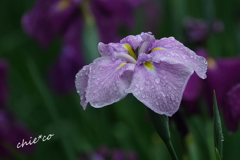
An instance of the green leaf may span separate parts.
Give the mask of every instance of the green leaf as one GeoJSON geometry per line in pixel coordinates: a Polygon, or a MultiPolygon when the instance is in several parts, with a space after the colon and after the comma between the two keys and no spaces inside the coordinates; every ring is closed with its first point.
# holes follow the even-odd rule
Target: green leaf
{"type": "Polygon", "coordinates": [[[87,64],[92,63],[92,61],[100,56],[98,52],[98,45],[99,41],[97,29],[95,25],[95,23],[86,23],[83,30],[83,49],[84,53],[85,61],[87,64]]]}
{"type": "Polygon", "coordinates": [[[222,153],[223,139],[223,135],[222,130],[221,121],[219,113],[218,108],[216,97],[216,94],[214,90],[213,104],[214,118],[213,116],[214,124],[214,141],[216,156],[217,158],[219,155],[220,159],[222,157],[222,153]]]}
{"type": "Polygon", "coordinates": [[[215,148],[216,158],[216,160],[221,160],[221,157],[219,153],[217,148],[215,148]]]}
{"type": "Polygon", "coordinates": [[[98,52],[98,47],[99,39],[98,32],[94,17],[91,11],[89,1],[83,1],[83,3],[81,5],[81,9],[85,22],[83,30],[83,46],[85,61],[87,64],[92,63],[92,61],[100,56],[98,52]]]}
{"type": "Polygon", "coordinates": [[[149,115],[157,132],[160,137],[164,142],[168,149],[173,160],[178,160],[177,156],[171,142],[170,132],[169,127],[168,117],[165,115],[161,115],[156,113],[150,109],[148,109],[149,115]]]}

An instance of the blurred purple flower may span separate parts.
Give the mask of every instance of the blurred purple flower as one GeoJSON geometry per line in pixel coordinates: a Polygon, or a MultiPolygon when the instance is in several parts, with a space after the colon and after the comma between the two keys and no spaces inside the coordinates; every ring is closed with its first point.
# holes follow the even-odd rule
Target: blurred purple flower
{"type": "Polygon", "coordinates": [[[10,151],[11,149],[16,150],[23,153],[28,154],[32,152],[34,148],[34,146],[26,145],[24,147],[18,148],[16,147],[19,142],[21,143],[23,139],[28,140],[31,136],[30,132],[21,124],[18,122],[16,120],[9,112],[3,109],[0,109],[0,153],[0,157],[2,157],[13,158],[11,153],[10,151]]]}
{"type": "Polygon", "coordinates": [[[237,129],[238,123],[240,119],[240,114],[238,106],[239,104],[235,97],[239,97],[239,93],[238,91],[240,80],[240,74],[235,74],[239,72],[240,66],[240,57],[236,58],[227,58],[219,59],[215,60],[207,55],[207,51],[201,49],[195,52],[207,58],[208,64],[207,80],[200,80],[202,79],[197,80],[196,77],[192,76],[189,81],[183,95],[183,100],[182,104],[186,107],[188,111],[194,111],[198,109],[198,100],[200,96],[206,99],[211,115],[213,111],[212,109],[213,103],[213,90],[215,90],[217,98],[218,104],[219,109],[223,112],[227,126],[230,131],[236,131],[237,129]],[[204,85],[205,90],[202,89],[204,85]]]}
{"type": "MultiPolygon", "coordinates": [[[[23,27],[28,34],[39,42],[44,47],[48,46],[58,33],[62,39],[63,45],[61,55],[57,62],[52,67],[50,73],[50,81],[55,91],[62,93],[67,93],[74,90],[74,83],[75,75],[79,69],[83,66],[83,58],[81,52],[81,34],[83,30],[83,19],[80,7],[82,0],[38,0],[32,10],[25,14],[22,19],[22,23],[23,27]]],[[[117,1],[110,3],[110,0],[93,0],[89,2],[94,17],[95,17],[101,40],[104,42],[116,41],[118,38],[118,31],[121,26],[126,26],[127,28],[131,28],[133,21],[133,10],[142,0],[133,0],[129,1],[125,0],[117,1]]]]}
{"type": "Polygon", "coordinates": [[[206,22],[204,20],[200,19],[187,18],[184,22],[183,27],[185,35],[187,41],[191,43],[200,43],[200,44],[205,42],[209,36],[210,33],[220,33],[223,31],[224,27],[223,22],[219,20],[215,20],[211,25],[212,26],[208,26],[206,22]]]}
{"type": "Polygon", "coordinates": [[[29,35],[35,39],[43,46],[47,46],[54,38],[57,34],[61,33],[68,23],[70,23],[73,16],[80,13],[76,12],[78,9],[78,5],[80,4],[81,0],[38,0],[34,6],[31,11],[25,14],[22,19],[22,23],[25,30],[29,35]]]}
{"type": "MultiPolygon", "coordinates": [[[[201,96],[203,91],[202,89],[204,84],[203,84],[205,80],[199,79],[196,73],[193,73],[193,74],[190,78],[188,82],[184,91],[183,96],[182,103],[186,110],[191,113],[198,113],[199,110],[198,105],[198,100],[200,96],[201,96]]],[[[207,60],[207,55],[208,55],[207,51],[203,48],[200,48],[196,49],[196,54],[200,56],[205,57],[207,60]]],[[[209,66],[209,63],[208,64],[209,66]]]]}
{"type": "Polygon", "coordinates": [[[229,90],[234,86],[240,82],[240,74],[235,74],[239,71],[240,67],[240,58],[230,58],[220,59],[215,61],[214,59],[210,58],[208,58],[209,64],[209,69],[207,74],[208,78],[207,80],[206,78],[206,94],[209,105],[212,109],[213,101],[212,103],[213,93],[213,89],[214,91],[215,89],[218,102],[218,107],[222,110],[225,105],[226,95],[229,90]]]}
{"type": "Polygon", "coordinates": [[[82,26],[80,19],[75,19],[74,23],[71,24],[67,29],[63,36],[63,41],[64,45],[62,49],[62,52],[59,59],[57,61],[52,67],[50,71],[50,82],[55,91],[59,93],[68,93],[72,91],[75,87],[74,81],[75,79],[75,75],[84,64],[80,48],[80,42],[79,38],[80,34],[80,29],[82,26]]]}
{"type": "Polygon", "coordinates": [[[229,130],[233,132],[237,131],[239,122],[240,120],[240,83],[239,83],[233,87],[230,91],[228,91],[226,98],[226,107],[224,107],[224,113],[226,121],[227,126],[229,130]]]}
{"type": "Polygon", "coordinates": [[[195,71],[200,78],[206,78],[207,62],[203,57],[199,56],[172,37],[168,38],[163,38],[159,40],[155,40],[154,36],[148,33],[141,33],[140,35],[132,36],[128,36],[120,41],[120,43],[111,43],[107,44],[99,43],[99,51],[102,57],[95,59],[93,63],[83,67],[76,76],[76,87],[81,99],[81,104],[85,110],[88,102],[95,108],[100,108],[118,101],[125,97],[129,93],[131,93],[140,101],[155,112],[159,114],[164,114],[168,116],[171,116],[178,110],[187,81],[193,73],[195,71]],[[136,54],[137,47],[139,52],[136,54]]]}
{"type": "MultiPolygon", "coordinates": [[[[22,141],[22,139],[29,139],[30,135],[30,133],[19,123],[16,120],[6,109],[8,93],[7,82],[7,74],[8,67],[6,62],[2,60],[0,60],[0,157],[8,158],[12,158],[10,150],[12,149],[14,150],[18,148],[16,146],[18,142],[22,141]]],[[[20,152],[27,153],[31,152],[34,148],[31,146],[27,146],[19,149],[20,152]]]]}
{"type": "Polygon", "coordinates": [[[235,113],[238,114],[239,110],[238,111],[238,106],[234,106],[234,105],[238,105],[236,100],[235,99],[235,104],[231,102],[230,104],[229,100],[234,99],[233,92],[239,93],[237,91],[233,89],[231,92],[231,89],[240,82],[240,74],[236,74],[239,72],[240,66],[240,58],[230,59],[231,58],[226,59],[220,59],[212,62],[209,64],[213,63],[213,64],[210,68],[209,66],[208,74],[208,78],[206,81],[206,95],[207,101],[210,107],[210,111],[212,112],[212,108],[213,102],[212,103],[213,91],[215,89],[218,102],[218,106],[220,110],[222,110],[224,115],[227,126],[230,131],[236,131],[238,122],[238,117],[231,113],[235,113]]]}
{"type": "Polygon", "coordinates": [[[124,160],[124,154],[120,151],[122,150],[115,150],[113,153],[113,158],[111,159],[116,160],[124,160]]]}
{"type": "Polygon", "coordinates": [[[8,67],[7,69],[7,64],[4,60],[0,60],[0,109],[6,106],[8,97],[7,82],[7,73],[8,67]]]}
{"type": "Polygon", "coordinates": [[[205,41],[208,35],[208,28],[206,23],[202,20],[200,20],[188,18],[184,22],[184,30],[186,35],[186,39],[191,42],[194,43],[202,42],[205,41]]]}
{"type": "Polygon", "coordinates": [[[99,150],[92,152],[94,153],[88,153],[83,155],[79,160],[136,160],[138,159],[136,154],[133,152],[127,152],[120,149],[117,149],[111,150],[104,146],[105,147],[101,147],[99,150]],[[104,151],[104,152],[101,151],[105,150],[104,151]]]}
{"type": "MultiPolygon", "coordinates": [[[[22,19],[22,23],[24,28],[28,34],[39,42],[43,46],[47,46],[53,39],[57,34],[61,34],[66,27],[71,24],[73,20],[76,16],[81,19],[80,5],[82,0],[38,0],[32,10],[24,15],[22,19]]],[[[108,42],[116,40],[118,30],[121,25],[125,25],[127,27],[131,27],[133,22],[133,10],[142,0],[136,0],[126,1],[128,0],[115,1],[114,3],[110,3],[110,0],[90,0],[90,6],[95,17],[100,32],[101,38],[103,42],[108,42]]]]}

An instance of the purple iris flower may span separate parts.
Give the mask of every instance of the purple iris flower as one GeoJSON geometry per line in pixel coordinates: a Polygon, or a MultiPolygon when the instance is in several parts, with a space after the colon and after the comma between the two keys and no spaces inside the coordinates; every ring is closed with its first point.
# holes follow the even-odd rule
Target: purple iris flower
{"type": "Polygon", "coordinates": [[[51,85],[56,92],[57,90],[57,93],[67,93],[72,92],[75,86],[74,82],[75,76],[78,71],[84,64],[82,56],[82,52],[81,50],[79,37],[80,35],[80,30],[82,27],[81,20],[76,18],[73,23],[71,23],[64,34],[63,35],[63,41],[64,45],[62,49],[62,52],[59,58],[56,62],[52,67],[50,71],[50,81],[51,85]]]}
{"type": "Polygon", "coordinates": [[[221,110],[225,107],[226,103],[226,95],[229,90],[233,87],[240,82],[240,75],[235,73],[239,72],[240,66],[240,58],[228,58],[215,60],[211,58],[208,58],[209,65],[209,69],[207,74],[208,78],[205,83],[206,87],[206,97],[210,107],[212,108],[213,102],[212,104],[213,90],[217,91],[216,92],[217,99],[218,101],[218,105],[221,110]]]}
{"type": "Polygon", "coordinates": [[[240,119],[239,118],[240,113],[239,112],[239,104],[237,99],[236,96],[239,98],[238,84],[240,83],[240,75],[235,73],[239,72],[240,66],[240,58],[233,58],[214,60],[210,58],[208,58],[209,63],[208,78],[205,83],[206,87],[206,98],[210,108],[211,113],[212,111],[212,99],[213,95],[212,91],[215,89],[218,102],[218,105],[219,109],[223,111],[223,113],[228,130],[232,131],[233,132],[237,130],[238,123],[240,119]]]}
{"type": "Polygon", "coordinates": [[[203,56],[207,58],[208,64],[208,70],[207,74],[208,78],[205,80],[197,79],[196,75],[194,75],[190,78],[186,88],[184,92],[183,99],[183,104],[187,109],[189,111],[196,111],[198,108],[198,101],[200,96],[206,99],[211,114],[213,111],[213,90],[215,90],[217,98],[219,110],[221,110],[223,113],[227,127],[231,131],[233,132],[237,130],[238,123],[240,119],[239,102],[236,97],[239,97],[239,91],[240,75],[236,74],[240,68],[240,58],[230,58],[218,59],[216,60],[208,56],[207,51],[203,49],[197,49],[196,53],[203,56]],[[204,90],[201,89],[204,88],[204,90]]]}
{"type": "MultiPolygon", "coordinates": [[[[83,65],[83,60],[81,48],[81,34],[83,30],[83,19],[81,10],[82,0],[38,0],[32,9],[32,10],[25,14],[22,19],[23,27],[28,34],[39,42],[44,47],[48,46],[57,35],[59,35],[63,42],[63,46],[60,57],[51,68],[50,73],[50,79],[51,85],[55,91],[62,93],[67,93],[74,89],[74,79],[77,72],[83,65]]],[[[110,0],[93,0],[89,2],[89,6],[92,13],[95,18],[100,37],[103,42],[118,41],[118,31],[121,26],[125,26],[130,29],[133,24],[133,9],[143,0],[134,0],[128,1],[122,0],[111,3],[110,0]]]]}
{"type": "MultiPolygon", "coordinates": [[[[37,0],[37,2],[32,9],[32,10],[25,14],[22,19],[22,23],[24,28],[28,34],[39,42],[43,46],[47,46],[54,38],[58,34],[62,34],[66,27],[74,21],[75,17],[82,19],[82,14],[80,8],[82,0],[37,0]]],[[[112,3],[108,0],[91,0],[90,3],[90,8],[96,20],[100,35],[103,42],[108,42],[116,40],[118,36],[118,30],[121,25],[125,26],[129,28],[133,25],[133,11],[136,6],[141,3],[141,0],[135,0],[127,1],[123,0],[112,3]]]]}
{"type": "Polygon", "coordinates": [[[81,0],[38,0],[34,7],[33,7],[31,11],[25,14],[22,19],[22,23],[24,28],[28,34],[39,42],[42,46],[46,46],[53,40],[55,36],[63,31],[67,24],[71,22],[72,18],[73,17],[77,14],[79,14],[77,11],[79,3],[80,5],[81,0]]]}
{"type": "Polygon", "coordinates": [[[109,105],[122,99],[129,93],[131,93],[140,101],[155,112],[159,114],[164,114],[171,117],[178,109],[181,101],[184,90],[188,80],[193,73],[195,71],[199,77],[206,79],[207,62],[205,58],[199,56],[172,37],[168,38],[164,38],[157,40],[149,33],[142,33],[139,35],[133,36],[131,35],[121,40],[120,43],[111,43],[107,44],[99,43],[99,51],[102,57],[96,59],[90,64],[83,67],[76,76],[76,80],[75,82],[77,90],[81,98],[81,104],[85,110],[88,103],[90,103],[92,107],[99,108],[109,105]]]}

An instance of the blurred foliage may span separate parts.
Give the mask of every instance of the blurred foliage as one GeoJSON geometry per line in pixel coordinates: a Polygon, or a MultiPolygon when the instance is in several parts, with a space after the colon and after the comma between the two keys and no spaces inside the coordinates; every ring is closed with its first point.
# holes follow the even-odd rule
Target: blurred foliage
{"type": "MultiPolygon", "coordinates": [[[[13,112],[17,119],[32,131],[33,137],[40,135],[54,134],[51,140],[34,144],[35,149],[33,153],[29,155],[20,155],[22,159],[32,160],[73,159],[79,158],[81,154],[92,151],[104,145],[110,148],[120,148],[127,151],[133,151],[137,153],[139,159],[146,160],[170,159],[170,156],[163,142],[157,135],[147,115],[146,107],[130,95],[119,102],[101,109],[95,109],[89,106],[84,111],[79,103],[79,97],[77,93],[63,94],[60,95],[51,90],[48,78],[48,71],[53,62],[58,58],[61,48],[60,40],[56,39],[48,48],[41,48],[33,39],[29,38],[23,30],[21,24],[21,16],[33,6],[35,0],[7,1],[2,0],[0,7],[0,53],[1,59],[7,59],[9,66],[9,72],[8,81],[9,93],[8,108],[13,112]]],[[[162,7],[161,15],[152,18],[158,22],[156,29],[152,31],[156,38],[173,36],[184,43],[183,32],[183,20],[187,17],[191,17],[199,19],[204,19],[209,24],[215,19],[221,20],[224,25],[224,31],[217,35],[211,34],[206,44],[206,48],[213,57],[226,57],[239,55],[240,45],[240,15],[236,14],[240,4],[237,0],[229,0],[225,2],[214,0],[193,1],[191,0],[164,0],[156,2],[162,7]]],[[[183,139],[180,135],[173,120],[170,125],[173,146],[176,148],[177,155],[185,160],[190,160],[215,159],[213,140],[213,121],[211,116],[203,109],[198,115],[184,115],[189,131],[188,135],[183,139]]],[[[239,149],[240,147],[240,130],[234,133],[229,133],[223,122],[223,133],[225,136],[223,151],[223,159],[230,160],[235,160],[240,159],[239,149]]],[[[121,37],[131,34],[138,34],[143,31],[149,31],[141,27],[146,20],[142,18],[143,14],[144,6],[140,6],[135,12],[136,23],[131,31],[121,30],[121,37]]]]}

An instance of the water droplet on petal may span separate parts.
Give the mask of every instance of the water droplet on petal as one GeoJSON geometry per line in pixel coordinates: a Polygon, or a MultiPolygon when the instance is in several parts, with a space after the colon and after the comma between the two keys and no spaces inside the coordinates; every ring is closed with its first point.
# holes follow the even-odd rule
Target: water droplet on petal
{"type": "Polygon", "coordinates": [[[160,83],[160,79],[157,77],[156,79],[155,77],[155,81],[158,85],[160,83]]]}
{"type": "Polygon", "coordinates": [[[163,97],[165,97],[167,96],[163,93],[162,92],[163,97]]]}

